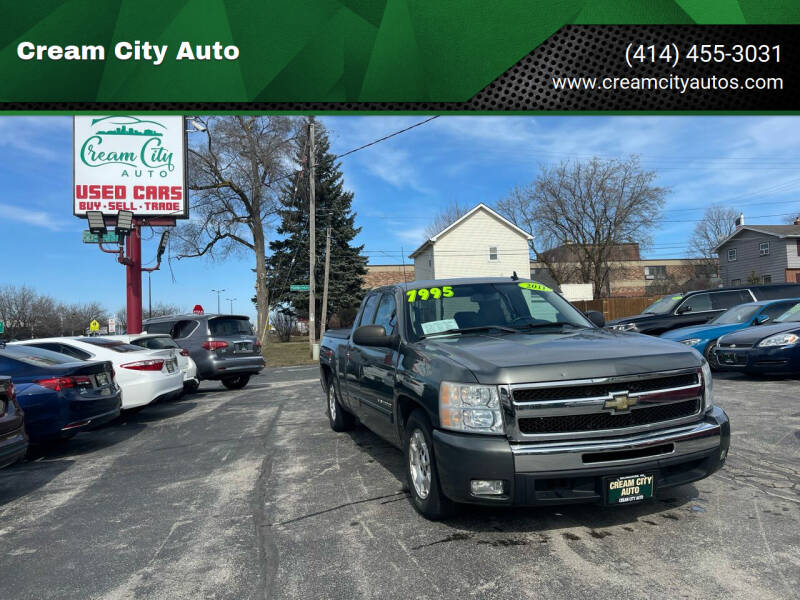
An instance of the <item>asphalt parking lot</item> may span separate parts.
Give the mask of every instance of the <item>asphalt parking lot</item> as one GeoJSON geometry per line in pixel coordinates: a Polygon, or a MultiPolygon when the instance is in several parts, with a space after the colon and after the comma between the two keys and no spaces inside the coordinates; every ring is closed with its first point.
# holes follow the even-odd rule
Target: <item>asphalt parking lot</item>
{"type": "Polygon", "coordinates": [[[736,375],[716,378],[716,398],[732,418],[731,454],[725,469],[708,479],[670,491],[653,502],[615,509],[592,506],[506,510],[466,508],[448,522],[428,523],[413,510],[402,487],[402,454],[362,427],[349,434],[336,434],[329,429],[315,367],[269,369],[242,391],[232,392],[207,382],[196,395],[153,407],[65,443],[37,450],[28,462],[0,471],[0,598],[170,598],[575,598],[691,598],[704,597],[795,598],[800,581],[800,418],[799,379],[749,379],[736,375]]]}

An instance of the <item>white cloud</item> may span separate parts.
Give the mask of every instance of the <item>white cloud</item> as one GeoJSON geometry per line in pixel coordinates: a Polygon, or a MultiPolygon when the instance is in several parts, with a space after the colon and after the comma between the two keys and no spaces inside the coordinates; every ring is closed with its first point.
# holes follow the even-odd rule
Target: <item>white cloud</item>
{"type": "Polygon", "coordinates": [[[37,117],[10,116],[0,118],[0,147],[25,155],[52,162],[71,162],[72,158],[71,139],[71,130],[72,122],[70,118],[49,116],[37,117]],[[67,139],[67,145],[62,145],[62,138],[67,139]]]}
{"type": "Polygon", "coordinates": [[[17,206],[0,203],[0,219],[13,221],[47,229],[51,231],[59,231],[65,229],[65,223],[58,219],[53,215],[44,211],[27,209],[17,206]]]}

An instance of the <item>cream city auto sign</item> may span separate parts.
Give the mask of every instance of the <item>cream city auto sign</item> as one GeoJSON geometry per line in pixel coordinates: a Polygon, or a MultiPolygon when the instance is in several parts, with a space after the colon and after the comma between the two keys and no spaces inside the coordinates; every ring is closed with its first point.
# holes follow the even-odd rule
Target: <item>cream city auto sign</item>
{"type": "Polygon", "coordinates": [[[115,214],[121,210],[131,210],[138,216],[164,216],[183,218],[188,216],[185,177],[185,137],[183,116],[128,116],[74,116],[74,215],[84,216],[86,211],[97,210],[107,214],[115,214]]]}

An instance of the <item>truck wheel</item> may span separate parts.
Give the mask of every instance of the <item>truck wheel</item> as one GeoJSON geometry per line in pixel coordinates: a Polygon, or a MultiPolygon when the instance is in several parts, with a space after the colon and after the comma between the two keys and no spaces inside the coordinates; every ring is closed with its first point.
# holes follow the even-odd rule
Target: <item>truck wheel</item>
{"type": "Polygon", "coordinates": [[[416,410],[410,416],[405,428],[404,451],[409,492],[415,509],[422,515],[431,520],[437,520],[445,518],[453,514],[455,508],[454,503],[443,495],[440,488],[433,449],[431,427],[425,414],[420,410],[416,410]]]}
{"type": "Polygon", "coordinates": [[[238,376],[223,378],[221,381],[224,386],[229,389],[241,389],[245,387],[249,381],[251,375],[238,375],[238,376]]]}
{"type": "Polygon", "coordinates": [[[720,367],[713,349],[716,345],[717,341],[718,340],[714,339],[707,344],[703,353],[712,371],[716,371],[720,369],[720,367]]]}
{"type": "Polygon", "coordinates": [[[327,406],[326,410],[329,420],[331,428],[338,433],[352,429],[354,425],[354,419],[353,415],[345,411],[341,406],[338,400],[335,384],[333,378],[328,382],[327,401],[327,406]]]}

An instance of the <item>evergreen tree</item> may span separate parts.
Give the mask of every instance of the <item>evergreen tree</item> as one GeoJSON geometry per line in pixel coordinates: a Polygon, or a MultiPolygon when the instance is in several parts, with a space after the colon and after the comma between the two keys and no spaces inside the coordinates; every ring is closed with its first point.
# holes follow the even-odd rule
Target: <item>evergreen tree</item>
{"type": "MultiPolygon", "coordinates": [[[[342,173],[331,152],[327,132],[322,124],[314,120],[315,137],[316,261],[315,270],[317,327],[320,323],[323,291],[326,233],[327,226],[331,228],[331,247],[327,318],[358,305],[363,297],[362,285],[368,259],[362,255],[363,246],[353,246],[352,241],[362,228],[354,226],[355,215],[351,208],[353,193],[344,190],[342,173]]],[[[308,317],[308,292],[289,292],[290,284],[305,284],[309,282],[309,212],[308,165],[308,128],[304,127],[296,142],[296,158],[300,167],[283,187],[278,214],[281,222],[277,230],[279,238],[269,244],[272,254],[268,258],[268,281],[272,307],[290,303],[296,316],[308,317]]]]}

